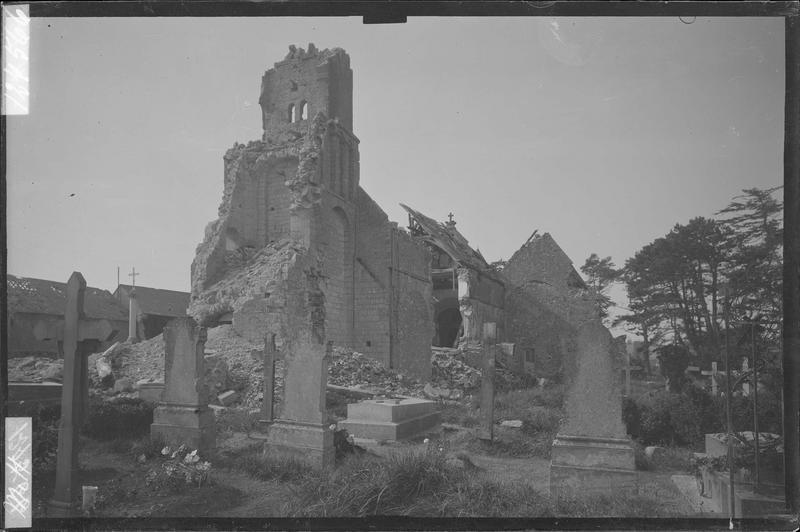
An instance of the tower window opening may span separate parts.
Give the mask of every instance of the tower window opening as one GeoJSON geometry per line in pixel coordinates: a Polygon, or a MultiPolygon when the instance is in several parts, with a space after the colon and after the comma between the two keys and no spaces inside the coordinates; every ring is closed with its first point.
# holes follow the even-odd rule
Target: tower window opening
{"type": "Polygon", "coordinates": [[[303,101],[300,105],[300,120],[306,120],[308,117],[308,106],[307,102],[303,101]]]}
{"type": "Polygon", "coordinates": [[[294,104],[290,104],[288,108],[288,111],[287,116],[290,123],[295,122],[296,120],[296,109],[294,104]]]}

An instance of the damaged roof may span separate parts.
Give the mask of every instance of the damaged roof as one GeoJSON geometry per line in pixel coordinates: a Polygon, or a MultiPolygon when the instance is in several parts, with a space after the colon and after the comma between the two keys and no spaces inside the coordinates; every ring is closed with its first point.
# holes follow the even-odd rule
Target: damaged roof
{"type": "Polygon", "coordinates": [[[485,271],[489,269],[489,265],[479,251],[473,250],[464,236],[455,228],[455,224],[448,225],[439,222],[401,203],[400,204],[409,214],[410,230],[412,234],[440,248],[462,265],[480,271],[485,271]],[[416,228],[412,225],[416,223],[416,228]]]}
{"type": "MultiPolygon", "coordinates": [[[[20,277],[7,274],[8,306],[9,313],[24,313],[63,316],[66,305],[66,283],[40,279],[20,277]]],[[[109,291],[86,286],[84,300],[84,315],[88,318],[128,321],[128,312],[109,291]]]]}
{"type": "MultiPolygon", "coordinates": [[[[184,292],[154,288],[142,286],[136,286],[136,299],[142,314],[172,317],[184,317],[189,306],[190,296],[189,292],[184,292]]],[[[132,289],[132,285],[119,284],[117,291],[122,290],[127,297],[132,289]]]]}

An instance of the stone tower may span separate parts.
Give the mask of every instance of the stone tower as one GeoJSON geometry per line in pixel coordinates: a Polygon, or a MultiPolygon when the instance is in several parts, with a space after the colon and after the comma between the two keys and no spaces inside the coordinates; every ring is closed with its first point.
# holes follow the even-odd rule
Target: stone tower
{"type": "Polygon", "coordinates": [[[307,121],[321,111],[328,119],[336,120],[341,127],[352,133],[352,98],[353,78],[348,55],[341,49],[318,51],[312,42],[306,51],[291,45],[289,54],[263,75],[259,103],[262,110],[263,140],[268,143],[280,143],[280,134],[287,130],[294,130],[309,125],[307,121]]]}

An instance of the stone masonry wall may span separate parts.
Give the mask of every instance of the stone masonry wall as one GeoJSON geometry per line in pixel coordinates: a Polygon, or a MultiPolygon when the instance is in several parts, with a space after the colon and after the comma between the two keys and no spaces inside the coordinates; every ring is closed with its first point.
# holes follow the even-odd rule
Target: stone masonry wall
{"type": "Polygon", "coordinates": [[[390,351],[389,332],[389,263],[390,227],[387,215],[369,196],[364,190],[359,187],[356,194],[356,206],[357,218],[356,227],[355,294],[354,349],[382,362],[388,368],[390,351]]]}
{"type": "Polygon", "coordinates": [[[395,337],[392,346],[392,367],[402,370],[421,380],[426,381],[431,377],[431,342],[434,333],[432,293],[432,284],[430,280],[430,254],[426,247],[404,231],[392,228],[396,262],[393,286],[396,311],[395,337]]]}

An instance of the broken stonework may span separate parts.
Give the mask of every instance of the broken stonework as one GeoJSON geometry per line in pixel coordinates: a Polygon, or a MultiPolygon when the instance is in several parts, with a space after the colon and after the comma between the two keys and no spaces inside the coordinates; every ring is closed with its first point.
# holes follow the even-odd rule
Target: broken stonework
{"type": "Polygon", "coordinates": [[[359,141],[352,131],[352,72],[347,54],[341,49],[319,50],[312,45],[307,51],[297,47],[263,75],[260,100],[264,133],[261,140],[235,145],[224,155],[224,189],[217,220],[207,225],[203,241],[198,247],[192,266],[192,294],[188,314],[207,327],[230,319],[236,332],[253,342],[262,342],[274,308],[282,306],[287,294],[278,288],[300,249],[319,262],[325,273],[319,284],[326,301],[325,327],[327,339],[338,346],[358,350],[390,367],[426,381],[430,377],[431,293],[429,257],[425,248],[396,226],[359,185],[359,141]]]}
{"type": "MultiPolygon", "coordinates": [[[[262,411],[267,452],[293,455],[317,467],[325,467],[334,464],[333,433],[328,426],[325,403],[329,350],[325,345],[325,298],[320,286],[322,277],[318,261],[304,254],[299,254],[295,263],[287,271],[281,291],[287,296],[280,300],[283,304],[266,334],[267,338],[281,337],[280,352],[274,353],[283,359],[283,382],[282,397],[276,413],[262,411]]],[[[271,364],[265,364],[265,382],[273,377],[271,364]]]]}

